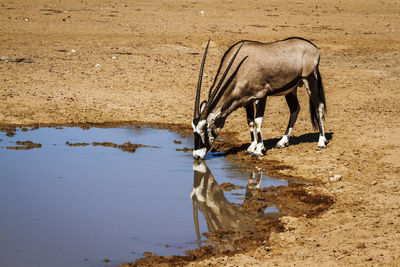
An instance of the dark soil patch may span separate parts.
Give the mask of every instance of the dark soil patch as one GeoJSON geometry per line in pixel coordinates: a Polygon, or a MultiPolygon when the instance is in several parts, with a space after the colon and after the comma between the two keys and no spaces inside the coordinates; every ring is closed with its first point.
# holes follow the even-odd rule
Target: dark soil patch
{"type": "Polygon", "coordinates": [[[223,183],[219,185],[219,188],[223,190],[224,191],[225,191],[229,192],[233,190],[237,190],[242,188],[244,187],[233,185],[235,184],[229,183],[223,183]]]}
{"type": "Polygon", "coordinates": [[[35,148],[40,148],[43,146],[39,143],[34,143],[31,141],[18,141],[15,143],[19,146],[7,146],[7,149],[22,150],[29,150],[35,148]]]}

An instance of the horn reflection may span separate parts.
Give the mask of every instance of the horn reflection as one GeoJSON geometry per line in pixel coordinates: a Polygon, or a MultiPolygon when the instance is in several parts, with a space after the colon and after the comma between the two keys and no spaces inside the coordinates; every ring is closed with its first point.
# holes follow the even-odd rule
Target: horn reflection
{"type": "MultiPolygon", "coordinates": [[[[221,231],[228,231],[237,233],[251,231],[255,230],[256,226],[256,221],[262,219],[271,219],[280,217],[280,212],[274,212],[264,213],[267,206],[255,208],[250,206],[256,203],[251,200],[256,189],[261,187],[262,172],[256,172],[251,174],[245,189],[244,200],[240,205],[229,201],[226,197],[222,188],[218,183],[204,161],[193,161],[194,179],[193,187],[191,195],[193,206],[193,213],[196,235],[199,242],[201,241],[201,234],[199,224],[199,218],[198,211],[200,210],[206,221],[209,234],[221,231]]],[[[231,234],[227,235],[222,235],[221,240],[218,240],[218,247],[224,251],[232,251],[238,249],[237,245],[234,241],[240,238],[240,234],[231,234]]]]}

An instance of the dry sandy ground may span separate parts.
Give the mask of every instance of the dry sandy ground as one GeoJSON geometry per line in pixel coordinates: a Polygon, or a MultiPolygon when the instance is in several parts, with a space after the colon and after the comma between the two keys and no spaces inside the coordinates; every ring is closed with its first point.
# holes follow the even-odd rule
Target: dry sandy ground
{"type": "MultiPolygon", "coordinates": [[[[205,73],[205,87],[210,85],[223,52],[236,41],[248,39],[268,42],[292,36],[300,36],[311,40],[321,49],[322,57],[320,67],[325,86],[328,109],[326,129],[332,139],[326,150],[317,150],[317,135],[313,135],[308,115],[308,99],[304,89],[299,89],[299,99],[302,110],[294,130],[293,145],[281,150],[269,149],[266,156],[252,163],[262,166],[269,160],[275,160],[292,167],[279,170],[282,175],[299,176],[321,182],[314,190],[334,196],[335,202],[332,208],[316,218],[285,218],[288,231],[270,238],[270,249],[261,248],[255,251],[230,257],[210,259],[193,265],[208,265],[249,266],[254,265],[323,266],[398,266],[400,259],[400,57],[400,2],[391,0],[373,1],[276,1],[177,1],[108,1],[104,0],[84,1],[16,1],[2,0],[0,6],[0,125],[14,125],[44,123],[119,122],[123,121],[190,125],[199,65],[206,40],[210,37],[212,42],[205,73]],[[336,174],[343,176],[341,182],[328,182],[336,174]]],[[[289,115],[284,97],[270,97],[267,102],[263,133],[268,142],[276,141],[284,132],[289,115]]],[[[238,141],[248,144],[248,131],[245,122],[245,111],[241,109],[232,114],[223,130],[224,134],[236,132],[238,141]]]]}

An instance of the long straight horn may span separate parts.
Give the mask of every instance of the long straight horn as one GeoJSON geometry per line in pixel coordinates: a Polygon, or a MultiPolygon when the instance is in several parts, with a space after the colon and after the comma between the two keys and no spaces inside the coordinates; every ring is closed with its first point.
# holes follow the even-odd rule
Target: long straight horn
{"type": "Polygon", "coordinates": [[[203,73],[206,57],[210,41],[210,39],[209,39],[206,46],[201,65],[198,82],[196,94],[195,104],[194,111],[194,119],[198,118],[200,114],[199,104],[200,102],[200,98],[202,79],[203,73]]]}
{"type": "Polygon", "coordinates": [[[222,76],[214,90],[211,94],[210,93],[209,99],[202,115],[204,117],[206,117],[208,112],[208,110],[212,103],[224,80],[230,69],[235,59],[238,54],[244,43],[244,40],[233,56],[230,61],[222,76]]]}

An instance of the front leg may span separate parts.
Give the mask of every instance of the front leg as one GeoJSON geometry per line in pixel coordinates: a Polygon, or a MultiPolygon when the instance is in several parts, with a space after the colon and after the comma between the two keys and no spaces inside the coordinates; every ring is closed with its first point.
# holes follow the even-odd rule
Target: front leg
{"type": "Polygon", "coordinates": [[[257,144],[257,140],[255,131],[254,114],[254,102],[252,102],[245,107],[246,111],[247,118],[247,122],[250,130],[251,142],[250,146],[247,149],[246,154],[253,155],[255,151],[257,144]]]}
{"type": "Polygon", "coordinates": [[[262,156],[265,154],[266,150],[264,146],[262,135],[262,124],[266,103],[266,97],[256,101],[256,114],[255,118],[256,138],[257,142],[255,150],[253,154],[255,156],[262,156]]]}

